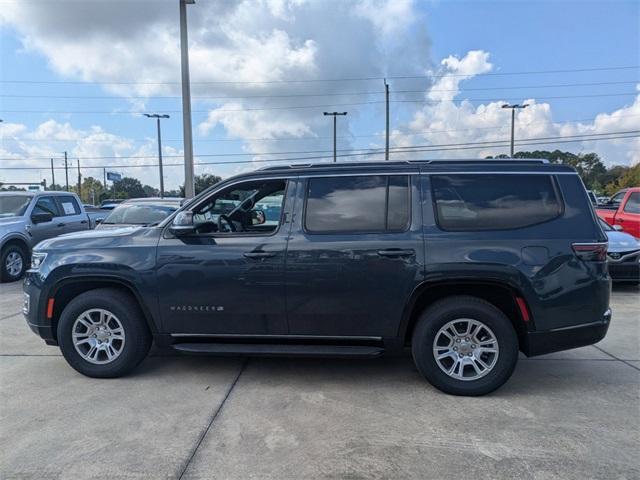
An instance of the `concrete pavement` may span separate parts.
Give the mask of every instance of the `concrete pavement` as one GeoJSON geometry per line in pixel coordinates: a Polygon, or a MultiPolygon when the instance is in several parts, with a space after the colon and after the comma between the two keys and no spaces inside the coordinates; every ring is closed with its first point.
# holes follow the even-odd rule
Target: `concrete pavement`
{"type": "Polygon", "coordinates": [[[289,359],[227,359],[204,357],[150,357],[128,378],[96,381],[82,376],[67,366],[56,347],[48,347],[27,328],[21,315],[21,285],[0,283],[0,479],[86,478],[140,479],[349,478],[477,478],[519,477],[524,479],[639,478],[640,407],[640,294],[635,287],[616,288],[613,297],[614,320],[607,337],[599,345],[521,361],[511,380],[495,394],[479,398],[450,397],[437,391],[419,376],[409,357],[368,361],[289,359]]]}

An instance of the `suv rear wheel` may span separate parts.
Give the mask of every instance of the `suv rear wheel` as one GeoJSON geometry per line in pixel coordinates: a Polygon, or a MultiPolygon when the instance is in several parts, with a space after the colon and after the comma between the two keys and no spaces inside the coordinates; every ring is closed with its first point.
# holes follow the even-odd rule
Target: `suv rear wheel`
{"type": "Polygon", "coordinates": [[[22,277],[27,267],[27,262],[28,256],[26,251],[19,245],[14,244],[4,247],[0,256],[0,280],[7,282],[17,281],[22,277]]]}
{"type": "Polygon", "coordinates": [[[498,309],[491,304],[479,298],[467,296],[457,296],[444,299],[435,303],[423,312],[415,328],[412,340],[412,352],[416,366],[429,382],[439,389],[449,394],[474,396],[487,394],[504,384],[512,374],[518,360],[518,341],[516,333],[509,319],[498,309]]]}
{"type": "Polygon", "coordinates": [[[146,357],[151,345],[151,335],[136,301],[129,295],[115,289],[106,288],[88,291],[74,298],[65,308],[61,315],[57,330],[60,348],[67,362],[80,373],[92,377],[108,378],[121,376],[131,371],[146,357]]]}

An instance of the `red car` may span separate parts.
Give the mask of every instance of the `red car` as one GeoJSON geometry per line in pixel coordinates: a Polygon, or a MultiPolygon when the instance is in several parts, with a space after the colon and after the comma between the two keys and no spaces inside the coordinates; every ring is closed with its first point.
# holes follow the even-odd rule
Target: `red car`
{"type": "Polygon", "coordinates": [[[608,204],[597,208],[596,212],[598,216],[612,226],[619,225],[623,231],[632,235],[637,238],[640,238],[640,187],[625,188],[612,196],[608,204]]]}

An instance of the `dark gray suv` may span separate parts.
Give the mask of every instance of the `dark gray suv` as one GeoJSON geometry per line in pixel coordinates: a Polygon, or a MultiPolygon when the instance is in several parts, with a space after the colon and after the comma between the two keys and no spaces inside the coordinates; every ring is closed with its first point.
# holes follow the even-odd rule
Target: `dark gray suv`
{"type": "Polygon", "coordinates": [[[197,354],[371,357],[411,350],[417,368],[435,387],[452,394],[481,395],[498,388],[513,374],[519,351],[531,356],[595,343],[606,335],[611,315],[609,307],[610,281],[606,264],[607,238],[599,226],[583,184],[573,168],[529,160],[470,160],[304,165],[270,168],[228,179],[203,192],[157,226],[85,232],[40,243],[24,284],[24,312],[30,327],[50,345],[59,345],[71,367],[94,378],[124,375],[145,358],[153,339],[160,346],[197,354]]]}

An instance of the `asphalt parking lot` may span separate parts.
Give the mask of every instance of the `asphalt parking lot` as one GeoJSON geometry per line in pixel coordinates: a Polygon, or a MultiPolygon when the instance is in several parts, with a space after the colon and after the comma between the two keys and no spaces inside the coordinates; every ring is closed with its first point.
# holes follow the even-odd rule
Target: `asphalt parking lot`
{"type": "Polygon", "coordinates": [[[5,479],[183,479],[410,478],[514,478],[527,479],[640,478],[640,289],[620,286],[614,290],[612,305],[614,316],[608,336],[598,345],[532,359],[522,358],[512,379],[499,391],[480,399],[445,396],[423,381],[408,357],[365,361],[191,357],[152,355],[128,378],[96,381],[82,376],[67,366],[56,347],[48,347],[27,328],[21,312],[21,283],[0,284],[0,478],[5,479]]]}

